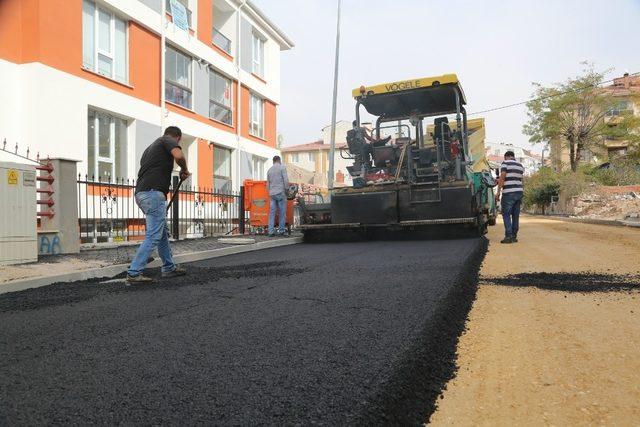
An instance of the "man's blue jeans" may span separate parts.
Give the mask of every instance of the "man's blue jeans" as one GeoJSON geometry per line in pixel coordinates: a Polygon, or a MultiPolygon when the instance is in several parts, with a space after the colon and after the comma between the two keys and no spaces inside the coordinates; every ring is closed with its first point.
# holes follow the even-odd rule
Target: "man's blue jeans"
{"type": "Polygon", "coordinates": [[[502,194],[501,205],[502,215],[504,223],[506,237],[513,237],[517,235],[519,228],[519,218],[523,192],[517,192],[515,193],[502,194]]]}
{"type": "Polygon", "coordinates": [[[141,275],[149,258],[157,246],[159,256],[163,263],[162,272],[170,272],[176,269],[169,244],[168,235],[168,228],[166,218],[166,199],[164,193],[157,191],[140,191],[135,196],[136,202],[146,217],[146,228],[145,239],[139,247],[128,271],[129,276],[136,276],[141,275]]]}
{"type": "Polygon", "coordinates": [[[276,211],[278,212],[279,218],[279,226],[278,233],[283,234],[285,233],[286,213],[287,200],[284,193],[273,195],[270,196],[270,206],[269,215],[268,234],[274,234],[275,225],[275,221],[276,211]]]}

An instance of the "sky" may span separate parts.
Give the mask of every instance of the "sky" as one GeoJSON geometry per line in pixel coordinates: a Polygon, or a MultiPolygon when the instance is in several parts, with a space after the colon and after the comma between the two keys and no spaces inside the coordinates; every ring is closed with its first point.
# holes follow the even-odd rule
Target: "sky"
{"type": "MultiPolygon", "coordinates": [[[[360,86],[451,73],[457,73],[467,99],[467,111],[471,113],[527,100],[532,94],[532,82],[549,85],[579,74],[584,60],[594,63],[597,70],[613,70],[606,75],[611,78],[640,71],[640,0],[342,0],[337,120],[354,120],[354,104],[350,90],[360,86]]],[[[331,122],[337,0],[253,0],[295,44],[294,49],[281,52],[281,103],[278,109],[278,133],[283,135],[283,146],[312,142],[320,138],[322,128],[331,122]]],[[[527,136],[522,133],[522,126],[527,120],[526,107],[522,106],[484,114],[488,142],[530,147],[527,136]]],[[[542,147],[538,145],[532,148],[540,153],[542,147]]]]}

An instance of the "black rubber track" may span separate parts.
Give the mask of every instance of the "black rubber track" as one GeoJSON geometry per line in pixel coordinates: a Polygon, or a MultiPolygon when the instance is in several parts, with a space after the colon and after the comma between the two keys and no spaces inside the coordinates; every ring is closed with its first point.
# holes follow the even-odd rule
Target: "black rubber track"
{"type": "Polygon", "coordinates": [[[99,284],[95,281],[56,285],[0,296],[0,425],[49,424],[222,424],[244,425],[267,424],[421,424],[427,420],[443,387],[454,374],[456,344],[476,292],[478,268],[486,250],[485,238],[443,241],[369,242],[288,246],[191,264],[189,277],[162,281],[150,286],[125,287],[122,283],[99,284]]]}

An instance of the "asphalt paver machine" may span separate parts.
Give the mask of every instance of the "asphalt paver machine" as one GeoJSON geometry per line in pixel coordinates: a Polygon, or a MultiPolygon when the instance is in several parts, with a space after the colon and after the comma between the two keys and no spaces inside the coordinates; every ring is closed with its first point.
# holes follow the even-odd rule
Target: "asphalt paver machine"
{"type": "Polygon", "coordinates": [[[469,149],[465,95],[455,73],[440,76],[382,84],[368,87],[362,86],[352,91],[356,102],[354,127],[347,132],[347,147],[339,153],[353,163],[347,168],[352,178],[353,186],[332,188],[330,203],[312,205],[301,203],[301,228],[307,240],[321,240],[354,232],[364,237],[374,237],[381,232],[389,236],[433,230],[463,230],[480,235],[485,233],[488,225],[495,225],[496,209],[493,193],[495,182],[489,170],[473,171],[474,160],[469,149]],[[361,122],[361,107],[376,118],[375,124],[367,128],[361,122]],[[425,121],[432,122],[432,132],[427,135],[425,121]]]}

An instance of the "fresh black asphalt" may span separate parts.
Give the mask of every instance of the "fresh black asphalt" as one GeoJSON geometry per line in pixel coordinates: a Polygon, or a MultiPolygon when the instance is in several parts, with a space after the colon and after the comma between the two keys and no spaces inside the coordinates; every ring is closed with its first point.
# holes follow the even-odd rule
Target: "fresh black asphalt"
{"type": "Polygon", "coordinates": [[[420,424],[429,418],[439,393],[455,371],[455,348],[476,290],[478,268],[487,246],[483,238],[451,240],[376,242],[295,245],[208,260],[189,265],[190,276],[127,288],[123,283],[76,282],[0,295],[0,425],[67,424],[210,424],[222,425],[289,424],[420,424]]]}

